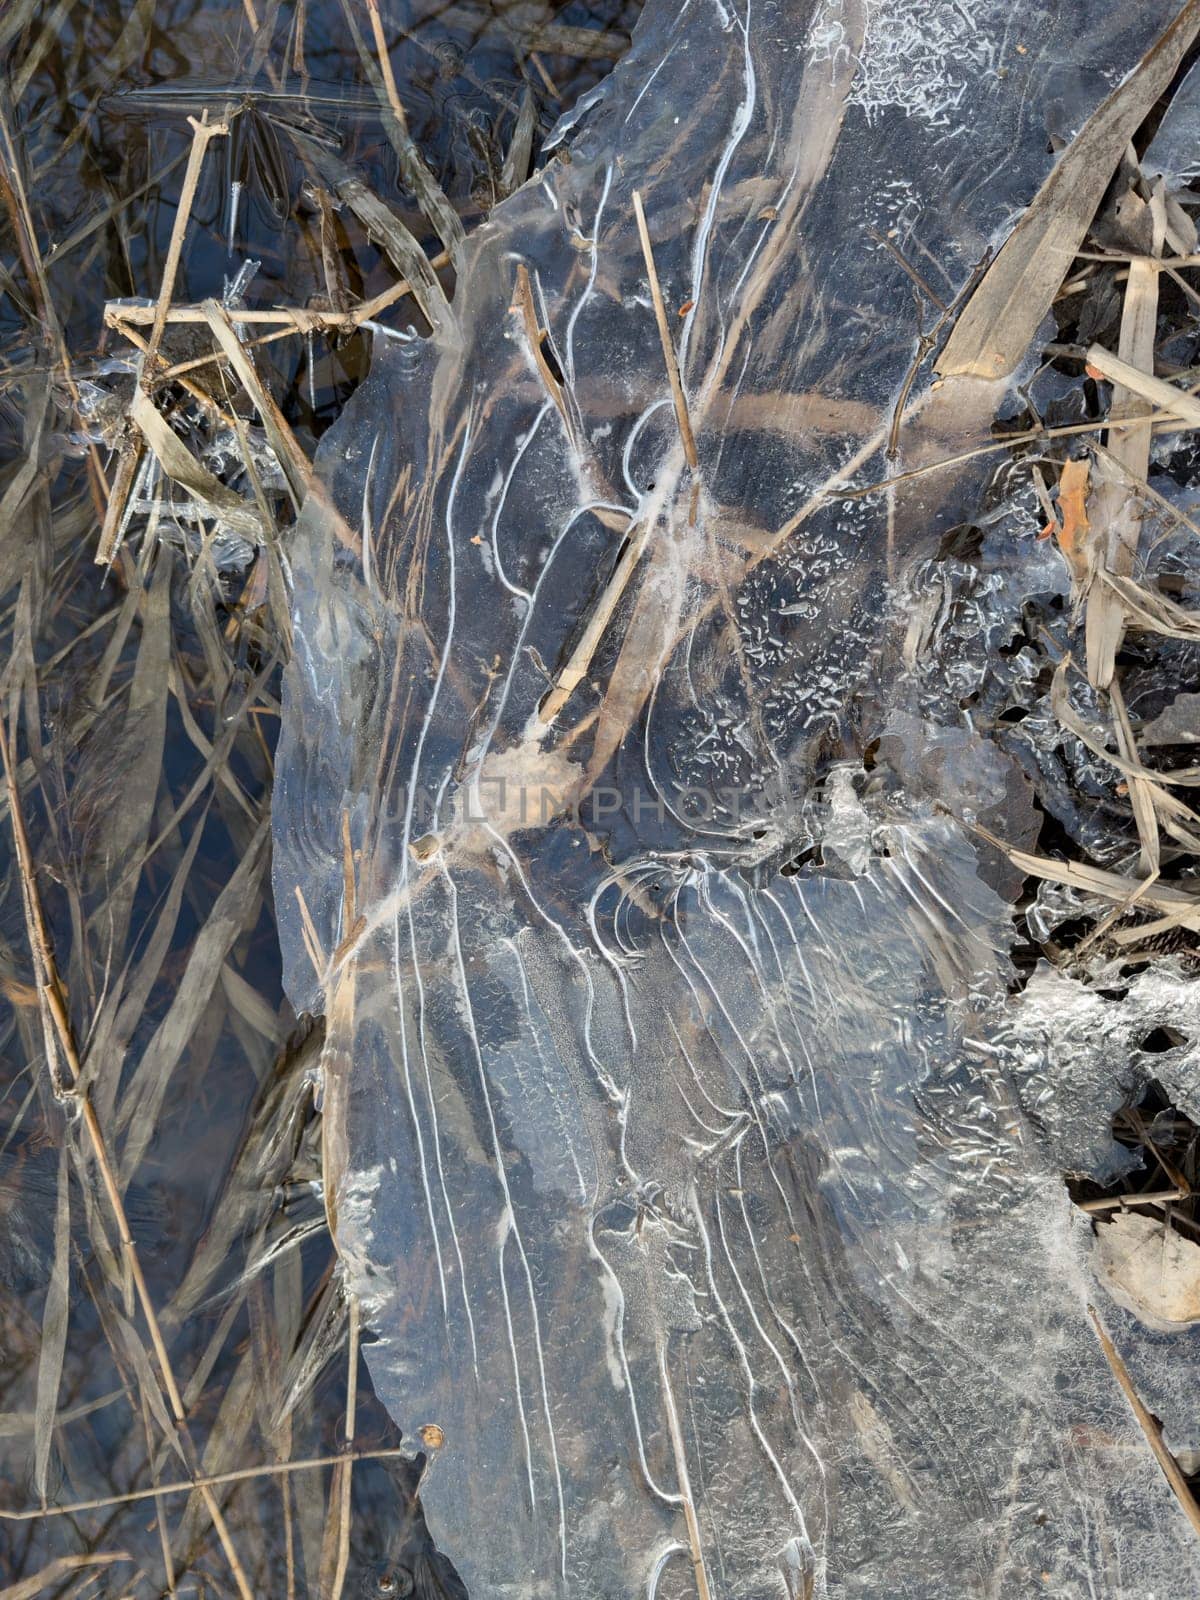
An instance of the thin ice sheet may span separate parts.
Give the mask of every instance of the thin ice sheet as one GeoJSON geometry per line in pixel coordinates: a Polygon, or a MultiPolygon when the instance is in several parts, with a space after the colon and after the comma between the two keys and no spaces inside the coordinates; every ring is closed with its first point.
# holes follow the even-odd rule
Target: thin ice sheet
{"type": "Polygon", "coordinates": [[[834,493],[986,440],[1001,388],[971,380],[931,386],[920,363],[930,341],[1052,167],[1051,127],[1077,128],[1143,56],[1176,7],[1054,4],[888,0],[650,1],[627,59],[563,128],[558,153],[470,239],[453,305],[435,305],[433,336],[381,340],[372,375],[328,441],[294,548],[295,640],[278,766],[275,883],[293,1001],[327,1013],[328,1186],[339,1242],[375,1340],[367,1352],[376,1387],[415,1448],[436,1424],[424,1502],[432,1531],[477,1597],[894,1597],[1187,1595],[1200,1579],[1189,1533],[1095,1343],[1087,1248],[1023,1088],[1054,1068],[1007,1015],[1009,906],[981,873],[968,823],[1004,798],[1007,757],[967,736],[948,686],[937,797],[863,768],[905,678],[902,578],[973,505],[989,468],[972,459],[867,500],[834,493]],[[632,196],[639,191],[687,407],[674,405],[632,196]]]}

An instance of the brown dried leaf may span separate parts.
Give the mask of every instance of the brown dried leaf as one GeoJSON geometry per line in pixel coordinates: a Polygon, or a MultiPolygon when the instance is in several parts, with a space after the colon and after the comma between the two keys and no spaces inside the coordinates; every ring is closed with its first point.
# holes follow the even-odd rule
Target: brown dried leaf
{"type": "Polygon", "coordinates": [[[1090,460],[1086,457],[1068,460],[1064,464],[1058,488],[1058,506],[1061,520],[1053,529],[1061,552],[1075,584],[1082,583],[1087,573],[1089,559],[1086,544],[1090,526],[1087,511],[1087,499],[1090,477],[1090,460]]]}
{"type": "Polygon", "coordinates": [[[1171,1332],[1200,1320],[1200,1246],[1158,1220],[1135,1212],[1118,1212],[1111,1221],[1098,1225],[1092,1250],[1096,1273],[1113,1299],[1150,1327],[1171,1332]]]}

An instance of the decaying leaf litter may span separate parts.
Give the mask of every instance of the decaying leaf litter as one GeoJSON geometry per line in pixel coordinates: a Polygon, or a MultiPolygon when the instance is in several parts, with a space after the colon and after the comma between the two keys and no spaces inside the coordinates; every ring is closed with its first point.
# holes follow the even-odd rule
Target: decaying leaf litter
{"type": "Polygon", "coordinates": [[[320,1025],[295,1017],[283,997],[269,884],[269,810],[281,667],[289,648],[286,531],[309,484],[314,443],[364,373],[371,338],[426,321],[466,227],[524,176],[545,128],[621,49],[633,15],[610,10],[378,9],[348,5],[118,6],[14,4],[0,19],[0,331],[3,337],[0,574],[4,596],[3,1116],[0,1121],[4,1397],[0,1404],[0,1585],[6,1594],[315,1596],[357,1593],[362,1565],[408,1543],[429,1566],[394,1432],[357,1375],[357,1334],[321,1206],[320,1025]]]}
{"type": "MultiPolygon", "coordinates": [[[[369,1467],[260,1473],[255,1464],[337,1456],[345,1444],[346,1296],[310,1186],[321,1172],[317,1031],[295,1027],[276,987],[265,829],[281,663],[290,648],[288,527],[308,484],[313,442],[366,368],[367,345],[412,322],[422,336],[449,316],[465,228],[514,185],[534,104],[543,132],[563,84],[562,23],[516,26],[527,86],[507,101],[508,152],[476,123],[457,159],[434,171],[412,131],[411,76],[388,59],[387,9],[345,10],[357,88],[330,109],[306,79],[307,11],[249,17],[221,89],[137,90],[113,109],[114,85],[180,46],[164,6],[116,19],[66,6],[48,19],[26,5],[0,23],[13,62],[3,108],[10,419],[19,430],[0,506],[8,608],[6,731],[14,846],[4,938],[14,1073],[5,1116],[5,1198],[23,1228],[31,1193],[45,1221],[14,1257],[5,1470],[14,1510],[152,1491],[150,1498],[5,1527],[10,1574],[63,1594],[183,1592],[196,1571],[212,1593],[338,1592],[348,1572],[346,1498],[369,1467]],[[54,181],[96,136],[54,124],[65,90],[97,119],[172,128],[170,146],[103,174],[99,222],[55,209],[54,181]],[[266,270],[242,276],[255,225],[251,206],[276,219],[266,270]],[[236,1156],[219,1108],[233,1099],[249,1116],[236,1156]],[[144,207],[186,190],[190,167],[195,193],[151,228],[144,207]],[[288,207],[307,252],[303,273],[281,244],[288,207]],[[102,263],[104,293],[89,301],[79,261],[102,263]],[[476,172],[491,140],[485,175],[465,197],[453,173],[476,172]],[[206,1487],[153,1499],[153,1483],[206,1487]],[[98,63],[90,26],[113,29],[98,63]]],[[[1022,981],[1061,1003],[1065,1038],[1074,1020],[1057,982],[1091,1021],[1129,1004],[1129,1097],[1154,1075],[1186,1103],[1193,841],[1186,694],[1194,638],[1189,375],[1195,251],[1184,168],[1154,169],[1155,135],[1189,149],[1163,98],[1191,49],[1194,8],[1084,129],[1050,128],[1067,153],[1006,246],[952,299],[901,226],[879,243],[913,281],[916,349],[950,377],[987,358],[991,377],[1046,342],[988,440],[986,518],[946,529],[927,563],[892,567],[911,601],[902,659],[920,701],[961,680],[964,711],[1001,741],[1025,779],[970,819],[1012,866],[1022,981]],[[1150,1062],[1133,1037],[1156,1006],[1178,1039],[1150,1062]],[[1018,628],[1002,608],[980,656],[979,619],[999,589],[1020,597],[1018,628]]],[[[830,740],[813,768],[812,802],[772,847],[833,878],[856,852],[845,762],[903,765],[901,717],[870,748],[830,740]]],[[[882,477],[941,493],[945,448],[895,454],[891,425],[833,485],[886,538],[882,477]]],[[[569,425],[571,394],[545,325],[538,283],[519,310],[542,379],[569,425]]],[[[648,199],[641,260],[653,285],[655,255],[695,224],[648,199]]],[[[331,858],[353,909],[363,865],[342,814],[331,858]]],[[[321,974],[339,944],[298,901],[308,959],[321,974]]],[[[1190,1186],[1172,1182],[1176,1199],[1140,1206],[1187,1235],[1190,1186]]],[[[915,792],[957,754],[950,734],[904,776],[915,792]]],[[[796,408],[799,425],[831,436],[845,430],[816,395],[796,408]]],[[[548,667],[552,697],[587,681],[600,627],[568,677],[548,667]]],[[[877,1394],[854,1405],[863,1439],[889,1437],[877,1394]]],[[[754,565],[804,525],[749,530],[754,565]]],[[[719,423],[754,430],[754,394],[733,395],[719,423]]],[[[1101,1170],[1104,1140],[1075,1153],[1083,1171],[1101,1170]]],[[[628,561],[609,587],[612,616],[635,569],[628,561]]],[[[801,1552],[797,1593],[826,1575],[801,1552]]],[[[411,47],[445,71],[446,54],[419,40],[411,47]]],[[[722,1590],[707,1566],[690,1579],[722,1590]]]]}

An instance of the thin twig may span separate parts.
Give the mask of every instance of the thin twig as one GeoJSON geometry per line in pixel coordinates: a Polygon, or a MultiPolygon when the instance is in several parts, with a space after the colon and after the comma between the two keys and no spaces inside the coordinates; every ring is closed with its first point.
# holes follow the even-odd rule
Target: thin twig
{"type": "Polygon", "coordinates": [[[1089,1305],[1088,1310],[1096,1329],[1102,1351],[1137,1420],[1162,1471],[1196,1534],[1200,1536],[1200,1509],[1177,1462],[1163,1442],[1159,1424],[1140,1399],[1124,1362],[1103,1325],[1094,1307],[1089,1305]]]}

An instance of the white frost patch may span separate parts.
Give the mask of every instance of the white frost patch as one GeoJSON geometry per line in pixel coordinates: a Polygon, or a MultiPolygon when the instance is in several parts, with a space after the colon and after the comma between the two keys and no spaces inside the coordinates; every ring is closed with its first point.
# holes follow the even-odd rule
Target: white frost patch
{"type": "MultiPolygon", "coordinates": [[[[960,105],[971,81],[992,68],[996,53],[995,42],[989,38],[978,15],[980,0],[937,0],[916,5],[909,0],[864,0],[865,32],[849,100],[862,108],[871,123],[886,109],[895,106],[933,126],[949,125],[949,113],[960,105]]],[[[828,0],[814,20],[810,35],[810,49],[814,62],[833,61],[853,51],[845,19],[844,0],[828,0]]]]}
{"type": "Polygon", "coordinates": [[[354,1292],[362,1299],[370,1280],[369,1265],[373,1240],[373,1223],[378,1208],[377,1197],[383,1185],[384,1169],[382,1163],[372,1166],[348,1170],[338,1191],[337,1209],[339,1253],[349,1274],[354,1292]]]}

